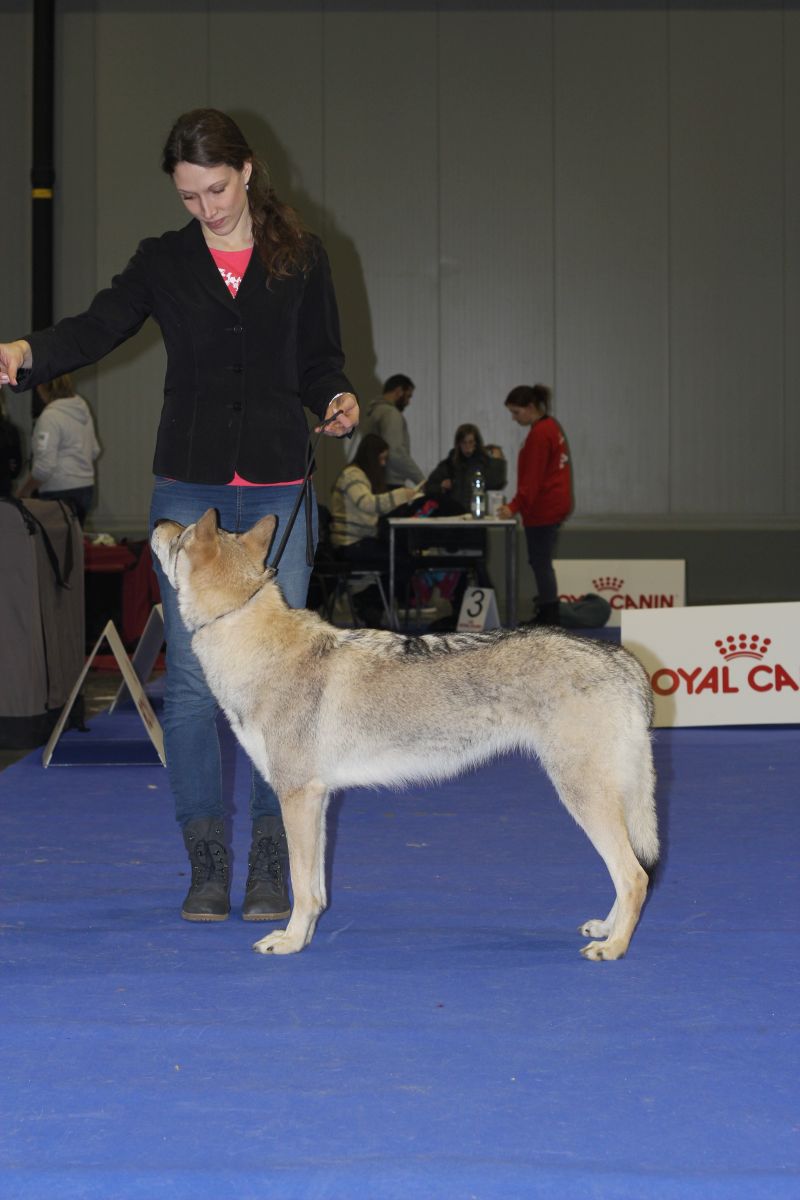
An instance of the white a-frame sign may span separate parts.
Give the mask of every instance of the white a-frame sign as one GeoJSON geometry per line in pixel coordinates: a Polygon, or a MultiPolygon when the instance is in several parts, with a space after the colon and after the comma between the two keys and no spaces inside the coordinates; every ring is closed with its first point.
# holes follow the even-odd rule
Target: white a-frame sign
{"type": "Polygon", "coordinates": [[[124,682],[162,765],[166,765],[162,728],[145,693],[143,684],[132,664],[113,621],[109,620],[97,640],[91,653],[88,657],[43,751],[42,764],[45,769],[49,765],[55,748],[68,720],[70,713],[88,672],[104,640],[107,641],[123,677],[124,682]]]}

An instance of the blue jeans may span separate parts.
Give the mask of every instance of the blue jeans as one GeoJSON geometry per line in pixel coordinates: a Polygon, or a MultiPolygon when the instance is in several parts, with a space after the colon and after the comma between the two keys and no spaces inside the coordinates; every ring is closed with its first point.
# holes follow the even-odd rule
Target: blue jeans
{"type": "MultiPolygon", "coordinates": [[[[163,722],[168,775],[176,806],[176,819],[181,826],[196,819],[224,817],[220,745],[216,724],[219,707],[206,682],[199,662],[191,649],[191,637],[179,614],[177,597],[154,557],[154,564],[161,590],[167,647],[167,667],[163,722]]],[[[185,483],[156,477],[150,511],[150,532],[159,519],[172,519],[183,525],[194,523],[210,507],[216,508],[221,528],[234,532],[244,532],[264,515],[275,514],[279,521],[267,562],[272,562],[299,490],[297,485],[260,488],[185,483]]],[[[299,609],[305,606],[311,568],[306,561],[305,506],[301,506],[279,567],[278,583],[289,606],[299,609]]],[[[251,765],[250,807],[252,819],[281,813],[274,790],[251,765]]],[[[317,536],[316,500],[312,490],[315,545],[317,536]]]]}

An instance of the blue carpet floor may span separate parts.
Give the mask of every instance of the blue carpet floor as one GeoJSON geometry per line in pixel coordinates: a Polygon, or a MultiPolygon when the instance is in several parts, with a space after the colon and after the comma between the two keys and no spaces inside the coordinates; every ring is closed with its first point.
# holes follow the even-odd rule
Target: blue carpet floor
{"type": "MultiPolygon", "coordinates": [[[[154,1200],[165,1197],[493,1200],[535,1197],[614,1200],[788,1200],[800,1196],[800,1089],[798,1085],[798,729],[660,731],[655,737],[665,858],[626,960],[593,964],[579,957],[578,922],[607,913],[613,893],[605,869],[533,763],[510,757],[439,788],[348,792],[331,809],[331,903],[309,950],[288,959],[255,956],[250,944],[269,927],[242,924],[239,912],[247,852],[246,765],[226,741],[226,768],[234,806],[234,914],[225,924],[197,926],[178,919],[188,874],[162,767],[40,767],[37,753],[0,775],[3,845],[0,983],[2,1058],[0,1193],[5,1200],[154,1200]]],[[[86,739],[136,737],[136,716],[98,717],[86,739]]]]}

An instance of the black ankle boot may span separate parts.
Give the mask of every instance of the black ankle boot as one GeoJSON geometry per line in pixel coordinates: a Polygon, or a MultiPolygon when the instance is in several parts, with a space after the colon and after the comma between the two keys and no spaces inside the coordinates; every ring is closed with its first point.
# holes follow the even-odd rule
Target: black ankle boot
{"type": "Polygon", "coordinates": [[[267,816],[253,822],[252,843],[248,859],[249,868],[242,914],[244,921],[280,920],[290,915],[290,905],[283,872],[283,864],[286,853],[286,835],[281,817],[267,816]]]}
{"type": "Polygon", "coordinates": [[[191,885],[183,904],[181,915],[185,920],[196,922],[221,921],[227,919],[230,911],[230,876],[228,852],[224,842],[224,829],[222,820],[205,818],[186,823],[182,831],[192,870],[191,885]]]}

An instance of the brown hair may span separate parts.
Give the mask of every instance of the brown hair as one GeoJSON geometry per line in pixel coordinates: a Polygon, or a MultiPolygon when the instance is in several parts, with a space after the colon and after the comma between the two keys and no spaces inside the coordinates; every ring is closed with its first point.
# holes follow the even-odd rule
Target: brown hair
{"type": "Polygon", "coordinates": [[[254,154],[238,125],[226,114],[211,107],[192,110],[180,116],[171,129],[162,152],[162,170],[171,176],[180,161],[206,167],[226,165],[240,172],[248,161],[252,164],[247,193],[255,247],[269,278],[281,279],[310,268],[313,244],[297,212],[290,206],[279,200],[271,184],[266,166],[254,154]]]}
{"type": "Polygon", "coordinates": [[[521,385],[511,390],[505,401],[505,405],[521,408],[533,406],[545,414],[549,414],[552,394],[551,389],[541,384],[531,386],[521,385]]]}
{"type": "Polygon", "coordinates": [[[56,400],[65,398],[69,398],[75,395],[75,390],[71,378],[69,374],[63,374],[51,380],[38,385],[41,390],[45,403],[56,400]]]}
{"type": "Polygon", "coordinates": [[[477,426],[472,423],[466,423],[459,426],[455,432],[454,445],[454,457],[458,462],[463,458],[459,443],[467,436],[474,435],[476,443],[475,454],[482,454],[484,450],[483,439],[477,426]]]}
{"type": "Polygon", "coordinates": [[[380,462],[380,455],[389,448],[387,442],[377,434],[367,434],[361,439],[352,462],[357,466],[367,475],[373,493],[380,494],[388,490],[385,477],[385,468],[380,462]]]}

